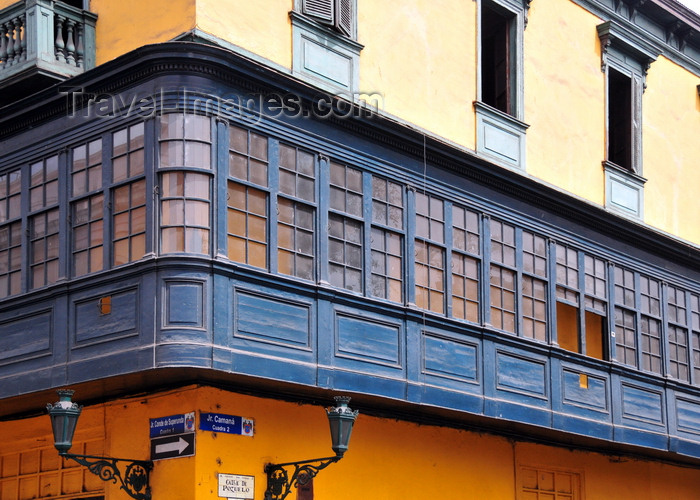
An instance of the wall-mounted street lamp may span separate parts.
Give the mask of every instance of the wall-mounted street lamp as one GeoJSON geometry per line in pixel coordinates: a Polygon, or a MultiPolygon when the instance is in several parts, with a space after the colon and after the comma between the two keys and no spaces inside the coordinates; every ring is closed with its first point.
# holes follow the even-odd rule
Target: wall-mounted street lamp
{"type": "Polygon", "coordinates": [[[78,419],[83,407],[71,401],[74,390],[58,390],[59,401],[53,404],[47,404],[47,408],[50,415],[54,437],[54,444],[60,456],[73,460],[86,467],[94,474],[104,481],[109,481],[116,484],[118,480],[122,488],[128,495],[137,500],[151,500],[151,494],[149,482],[149,475],[154,462],[97,456],[71,454],[67,452],[72,446],[72,442],[78,419]],[[123,476],[117,465],[119,461],[127,464],[123,476]]]}
{"type": "Polygon", "coordinates": [[[305,485],[317,475],[319,471],[340,460],[347,450],[354,422],[359,412],[352,410],[347,406],[351,398],[346,396],[335,396],[336,406],[327,409],[327,416],[329,421],[332,441],[332,448],[337,456],[278,464],[269,464],[264,467],[267,475],[267,489],[265,493],[265,500],[282,500],[290,493],[291,488],[305,485]],[[290,479],[287,467],[295,467],[290,479]]]}

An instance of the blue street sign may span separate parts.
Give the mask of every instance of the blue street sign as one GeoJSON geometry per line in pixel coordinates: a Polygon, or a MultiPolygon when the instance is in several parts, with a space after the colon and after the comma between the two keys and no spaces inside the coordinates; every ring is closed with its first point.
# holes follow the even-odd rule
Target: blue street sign
{"type": "Polygon", "coordinates": [[[189,433],[194,432],[195,428],[195,412],[191,412],[186,414],[181,414],[158,418],[150,419],[150,437],[152,438],[165,435],[189,433]]]}
{"type": "Polygon", "coordinates": [[[254,422],[252,419],[231,415],[215,413],[200,413],[200,430],[224,433],[250,436],[254,436],[254,422]]]}

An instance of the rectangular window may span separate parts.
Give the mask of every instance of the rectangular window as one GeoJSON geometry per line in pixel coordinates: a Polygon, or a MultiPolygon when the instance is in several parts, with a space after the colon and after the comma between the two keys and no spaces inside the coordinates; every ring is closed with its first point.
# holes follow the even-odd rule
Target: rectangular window
{"type": "Polygon", "coordinates": [[[496,4],[482,1],[481,10],[481,101],[507,114],[514,115],[513,83],[514,59],[513,35],[514,15],[501,8],[496,4]]]}
{"type": "Polygon", "coordinates": [[[229,128],[229,176],[235,180],[229,180],[227,197],[228,247],[228,257],[234,261],[265,269],[268,267],[267,256],[268,234],[267,228],[269,193],[259,187],[268,187],[268,138],[232,125],[229,128]]]}
{"type": "Polygon", "coordinates": [[[228,185],[227,219],[228,223],[228,258],[234,261],[265,269],[267,268],[267,206],[268,196],[267,192],[229,180],[228,185]]]}
{"type": "Polygon", "coordinates": [[[659,374],[663,372],[662,368],[661,345],[662,333],[661,310],[661,287],[660,282],[640,275],[641,326],[641,349],[642,369],[659,374]]]}
{"type": "Polygon", "coordinates": [[[415,260],[415,285],[416,305],[421,308],[440,313],[445,313],[445,271],[444,202],[437,198],[421,193],[416,193],[415,197],[416,219],[415,260]]]}
{"type": "Polygon", "coordinates": [[[518,472],[520,486],[518,500],[579,500],[581,497],[581,475],[577,473],[563,470],[550,470],[539,467],[537,468],[525,466],[521,466],[518,472]]]}
{"type": "Polygon", "coordinates": [[[523,78],[524,58],[523,52],[524,30],[527,15],[526,2],[521,3],[508,0],[479,0],[477,3],[479,12],[478,41],[479,54],[478,69],[478,100],[474,102],[476,117],[476,148],[477,154],[499,165],[524,171],[526,167],[526,132],[529,126],[524,120],[523,78]]]}
{"type": "Polygon", "coordinates": [[[490,302],[491,324],[495,327],[512,333],[516,333],[516,278],[517,274],[516,265],[516,253],[515,230],[513,226],[491,219],[491,256],[490,279],[490,302]]]}
{"type": "Polygon", "coordinates": [[[11,223],[0,226],[0,298],[21,293],[21,238],[22,234],[21,225],[21,221],[11,223]]]}
{"type": "Polygon", "coordinates": [[[30,200],[30,211],[34,211],[53,206],[58,204],[58,155],[55,155],[35,163],[30,166],[30,186],[29,190],[30,200]]]}
{"type": "Polygon", "coordinates": [[[565,349],[575,352],[580,352],[580,336],[578,312],[580,305],[578,259],[578,251],[558,243],[556,247],[556,299],[557,338],[560,346],[565,349]]]}
{"type": "Polygon", "coordinates": [[[103,256],[103,244],[104,226],[103,222],[104,204],[104,195],[100,193],[77,201],[72,204],[72,212],[71,217],[73,241],[73,270],[74,276],[79,276],[104,269],[103,256]]]}
{"type": "Polygon", "coordinates": [[[673,286],[668,286],[667,291],[668,298],[667,311],[667,315],[668,323],[667,328],[669,352],[669,374],[673,377],[680,380],[689,382],[689,336],[687,316],[686,296],[685,291],[673,286]]]}
{"type": "Polygon", "coordinates": [[[522,298],[523,336],[545,342],[547,339],[546,335],[547,313],[547,240],[541,236],[523,230],[522,237],[523,259],[522,298]]]}
{"type": "Polygon", "coordinates": [[[72,149],[72,167],[71,172],[72,192],[72,196],[76,197],[102,189],[102,141],[98,139],[72,149]]]}
{"type": "Polygon", "coordinates": [[[160,125],[160,167],[193,167],[207,169],[211,169],[211,121],[209,117],[191,114],[179,114],[174,113],[161,116],[160,125]]]}
{"type": "Polygon", "coordinates": [[[117,266],[141,259],[146,253],[146,182],[144,178],[144,123],[140,122],[112,133],[112,181],[116,184],[113,188],[111,194],[112,216],[112,265],[117,266]]]}
{"type": "Polygon", "coordinates": [[[330,192],[328,234],[329,272],[329,281],[331,285],[361,293],[363,289],[363,282],[362,278],[363,270],[363,182],[362,173],[358,170],[332,162],[330,162],[330,192]]]}
{"type": "Polygon", "coordinates": [[[9,221],[20,217],[21,201],[21,170],[16,170],[0,176],[0,225],[9,221]]]}
{"type": "Polygon", "coordinates": [[[639,219],[643,218],[643,189],[646,179],[642,178],[642,98],[645,87],[646,74],[652,62],[657,59],[659,53],[649,45],[639,44],[633,35],[614,21],[608,21],[597,25],[597,33],[600,39],[602,68],[606,75],[606,136],[606,159],[604,163],[606,175],[606,207],[639,219]]]}
{"type": "Polygon", "coordinates": [[[141,176],[144,172],[144,123],[141,122],[113,133],[112,138],[113,143],[112,160],[113,182],[118,182],[135,177],[141,176]]]}
{"type": "Polygon", "coordinates": [[[58,155],[55,155],[30,165],[30,183],[29,188],[30,212],[44,211],[31,216],[29,220],[30,228],[30,266],[31,288],[37,288],[56,282],[59,274],[58,262],[59,256],[59,208],[51,208],[58,205],[58,155]]]}
{"type": "Polygon", "coordinates": [[[700,385],[700,296],[690,293],[690,300],[691,324],[692,349],[693,377],[692,381],[694,385],[700,385]]]}
{"type": "Polygon", "coordinates": [[[103,186],[102,171],[102,139],[97,139],[72,149],[71,166],[71,186],[72,196],[77,199],[71,203],[72,255],[72,270],[73,276],[79,276],[104,269],[104,232],[103,215],[105,210],[103,193],[84,196],[89,193],[94,193],[101,190],[103,186]]]}
{"type": "Polygon", "coordinates": [[[21,282],[21,266],[22,254],[21,250],[22,224],[20,219],[21,175],[21,170],[16,170],[0,176],[0,298],[21,293],[22,289],[21,282]]]}
{"type": "Polygon", "coordinates": [[[372,217],[371,240],[371,274],[370,295],[386,299],[403,304],[403,266],[404,194],[402,185],[372,175],[372,217]]]}
{"type": "Polygon", "coordinates": [[[278,211],[278,237],[277,261],[278,272],[308,280],[315,280],[315,239],[316,161],[314,155],[280,143],[279,150],[279,180],[278,211]]]}
{"type": "Polygon", "coordinates": [[[452,295],[452,317],[474,322],[480,322],[479,305],[480,243],[479,216],[477,213],[458,206],[452,205],[452,242],[451,265],[452,295]]]}
{"type": "Polygon", "coordinates": [[[586,355],[599,359],[607,359],[607,319],[608,315],[607,294],[607,267],[605,261],[586,254],[584,258],[584,329],[586,345],[586,355]]]}
{"type": "Polygon", "coordinates": [[[210,208],[210,180],[209,175],[191,172],[174,171],[162,173],[161,178],[161,248],[163,253],[183,252],[205,254],[209,254],[210,208]]]}
{"type": "Polygon", "coordinates": [[[308,280],[314,280],[314,259],[315,209],[308,205],[281,197],[278,202],[278,269],[280,273],[298,277],[308,280]]]}
{"type": "Polygon", "coordinates": [[[264,187],[268,186],[268,139],[264,136],[230,125],[229,128],[229,176],[242,181],[246,181],[264,187]]]}
{"type": "Polygon", "coordinates": [[[608,68],[608,161],[613,163],[627,170],[634,171],[632,163],[632,81],[630,77],[613,68],[608,68]]]}
{"type": "Polygon", "coordinates": [[[556,247],[556,294],[557,336],[559,344],[565,349],[599,359],[607,359],[607,267],[605,261],[558,243],[556,247]]]}
{"type": "Polygon", "coordinates": [[[119,266],[139,259],[145,255],[146,249],[145,233],[146,229],[146,193],[145,180],[141,179],[115,188],[113,192],[113,264],[119,266]]]}
{"type": "Polygon", "coordinates": [[[637,350],[636,334],[637,318],[635,309],[636,305],[634,275],[631,271],[624,269],[620,267],[616,267],[614,271],[615,281],[615,334],[616,358],[618,362],[632,366],[637,366],[636,354],[637,350]]]}
{"type": "Polygon", "coordinates": [[[30,271],[32,288],[38,288],[58,281],[59,237],[59,209],[55,208],[32,216],[30,220],[30,246],[31,260],[30,271]]]}

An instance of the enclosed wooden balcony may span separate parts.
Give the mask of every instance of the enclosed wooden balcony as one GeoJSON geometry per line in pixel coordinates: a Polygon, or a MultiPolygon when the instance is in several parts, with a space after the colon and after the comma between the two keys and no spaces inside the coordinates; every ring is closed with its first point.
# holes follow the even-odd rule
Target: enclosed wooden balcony
{"type": "Polygon", "coordinates": [[[22,0],[0,11],[0,107],[26,96],[50,85],[81,73],[95,65],[95,28],[97,15],[77,7],[82,2],[66,2],[50,0],[22,0]]]}

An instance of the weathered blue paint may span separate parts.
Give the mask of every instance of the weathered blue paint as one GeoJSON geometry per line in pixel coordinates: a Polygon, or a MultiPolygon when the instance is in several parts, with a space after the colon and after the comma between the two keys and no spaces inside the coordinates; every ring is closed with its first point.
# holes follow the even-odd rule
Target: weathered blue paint
{"type": "Polygon", "coordinates": [[[116,337],[123,337],[133,335],[138,335],[138,320],[140,316],[139,311],[141,304],[138,288],[125,288],[74,300],[73,304],[75,320],[75,345],[83,345],[96,342],[112,340],[116,337]],[[102,315],[99,308],[99,300],[106,296],[111,297],[111,313],[102,315]]]}
{"type": "MultiPolygon", "coordinates": [[[[426,379],[435,377],[460,382],[457,386],[462,386],[466,383],[479,384],[478,369],[479,365],[478,344],[446,338],[435,335],[424,333],[422,358],[423,362],[423,370],[426,379]]],[[[446,384],[443,380],[435,383],[446,384]]]]}
{"type": "Polygon", "coordinates": [[[194,281],[189,281],[167,280],[165,283],[165,301],[164,318],[163,327],[204,327],[203,321],[204,305],[204,287],[202,282],[194,281]]]}
{"type": "Polygon", "coordinates": [[[311,328],[310,319],[311,315],[310,304],[302,302],[285,301],[278,297],[261,295],[240,288],[235,290],[235,306],[236,324],[234,336],[240,339],[245,338],[259,342],[265,342],[277,345],[281,348],[305,350],[311,349],[311,328]],[[269,313],[274,310],[274,314],[269,313]]]}

